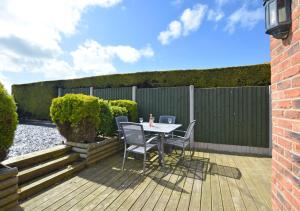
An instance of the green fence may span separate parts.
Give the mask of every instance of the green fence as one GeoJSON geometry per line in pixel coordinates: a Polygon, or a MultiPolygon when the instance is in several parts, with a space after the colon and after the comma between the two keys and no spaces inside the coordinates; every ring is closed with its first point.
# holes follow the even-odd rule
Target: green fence
{"type": "Polygon", "coordinates": [[[152,114],[153,114],[156,119],[155,121],[157,122],[160,115],[176,115],[176,122],[183,124],[184,128],[188,126],[189,120],[189,87],[166,87],[164,88],[149,88],[137,89],[136,96],[136,100],[138,104],[139,116],[143,117],[148,122],[150,112],[152,114]]]}
{"type": "Polygon", "coordinates": [[[120,88],[112,88],[98,89],[94,89],[93,91],[93,95],[99,97],[103,99],[109,100],[110,99],[127,99],[131,100],[132,98],[132,87],[124,87],[120,88]]]}
{"type": "Polygon", "coordinates": [[[269,147],[269,111],[269,87],[240,87],[238,88],[223,88],[201,89],[195,89],[195,119],[198,121],[195,129],[195,140],[200,142],[222,144],[238,145],[243,146],[269,147]]]}
{"type": "MultiPolygon", "coordinates": [[[[197,122],[196,123],[194,138],[196,142],[233,145],[241,146],[260,147],[269,148],[269,135],[270,130],[269,125],[270,121],[269,94],[269,87],[265,86],[263,87],[249,87],[227,88],[212,88],[204,89],[198,88],[194,89],[194,118],[197,122]]],[[[181,87],[144,88],[136,89],[135,96],[138,105],[139,113],[139,117],[143,117],[144,121],[148,121],[150,112],[156,117],[156,123],[160,115],[175,115],[177,123],[184,124],[182,129],[186,129],[190,121],[190,89],[186,86],[181,87]]],[[[132,87],[117,88],[93,89],[93,95],[105,99],[132,99],[133,91],[132,87]]],[[[90,94],[90,88],[68,88],[62,90],[62,94],[71,93],[79,93],[90,94]]]]}

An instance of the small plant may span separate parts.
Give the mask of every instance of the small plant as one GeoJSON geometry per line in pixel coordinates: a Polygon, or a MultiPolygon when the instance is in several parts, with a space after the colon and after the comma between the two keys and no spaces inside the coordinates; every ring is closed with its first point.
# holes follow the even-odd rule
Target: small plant
{"type": "Polygon", "coordinates": [[[4,88],[2,84],[0,84],[0,161],[3,161],[6,157],[8,153],[8,151],[13,142],[15,132],[18,122],[18,117],[16,111],[17,110],[16,105],[13,99],[7,92],[4,88]]]}
{"type": "Polygon", "coordinates": [[[122,107],[127,109],[128,113],[129,121],[135,122],[137,121],[138,113],[137,103],[135,101],[127,100],[114,100],[109,103],[113,106],[117,106],[122,107]]]}
{"type": "Polygon", "coordinates": [[[68,141],[77,142],[94,142],[97,134],[97,130],[99,126],[100,120],[100,111],[99,107],[98,98],[81,94],[67,94],[67,95],[53,99],[52,104],[50,108],[50,114],[53,122],[57,125],[60,132],[68,141]]]}
{"type": "Polygon", "coordinates": [[[100,120],[98,132],[98,134],[106,136],[108,136],[112,135],[113,131],[113,114],[111,108],[111,107],[108,102],[102,99],[99,99],[98,104],[99,102],[100,115],[99,113],[100,120]]]}

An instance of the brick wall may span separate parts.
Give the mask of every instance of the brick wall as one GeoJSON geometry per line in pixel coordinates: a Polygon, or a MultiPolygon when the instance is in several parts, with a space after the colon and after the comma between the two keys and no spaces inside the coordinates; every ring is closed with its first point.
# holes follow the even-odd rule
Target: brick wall
{"type": "Polygon", "coordinates": [[[285,40],[278,40],[271,38],[270,46],[271,52],[271,67],[272,75],[271,79],[272,85],[272,112],[273,134],[272,136],[273,142],[272,181],[272,202],[274,210],[300,210],[300,23],[299,19],[300,13],[300,0],[292,0],[292,27],[289,37],[285,40]]]}

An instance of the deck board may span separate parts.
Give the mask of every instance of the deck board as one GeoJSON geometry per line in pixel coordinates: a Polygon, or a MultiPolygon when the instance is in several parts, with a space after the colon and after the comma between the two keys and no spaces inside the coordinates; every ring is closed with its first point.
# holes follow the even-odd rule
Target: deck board
{"type": "Polygon", "coordinates": [[[196,152],[192,160],[191,160],[188,152],[183,161],[177,163],[179,155],[174,154],[166,156],[166,164],[164,168],[159,166],[157,160],[153,160],[148,165],[147,171],[141,175],[142,165],[142,160],[135,159],[131,158],[126,162],[125,171],[121,171],[122,155],[115,155],[110,157],[89,168],[84,170],[68,180],[49,188],[43,192],[21,203],[15,210],[93,210],[197,210],[271,210],[271,158],[231,155],[203,152],[196,152]]]}

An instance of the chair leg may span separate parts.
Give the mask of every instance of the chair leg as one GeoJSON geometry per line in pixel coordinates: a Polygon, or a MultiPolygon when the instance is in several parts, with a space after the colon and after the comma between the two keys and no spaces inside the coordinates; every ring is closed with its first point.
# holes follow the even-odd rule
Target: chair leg
{"type": "Polygon", "coordinates": [[[146,159],[146,153],[144,153],[143,167],[143,173],[145,173],[145,169],[146,159]]]}
{"type": "Polygon", "coordinates": [[[122,167],[122,172],[124,169],[125,162],[127,158],[127,154],[126,147],[125,147],[123,160],[122,167]]]}
{"type": "Polygon", "coordinates": [[[189,145],[189,149],[191,158],[191,160],[194,154],[194,150],[192,153],[192,148],[190,143],[189,145]]]}
{"type": "Polygon", "coordinates": [[[185,155],[185,148],[183,148],[182,155],[183,156],[181,156],[184,161],[185,155]]]}

